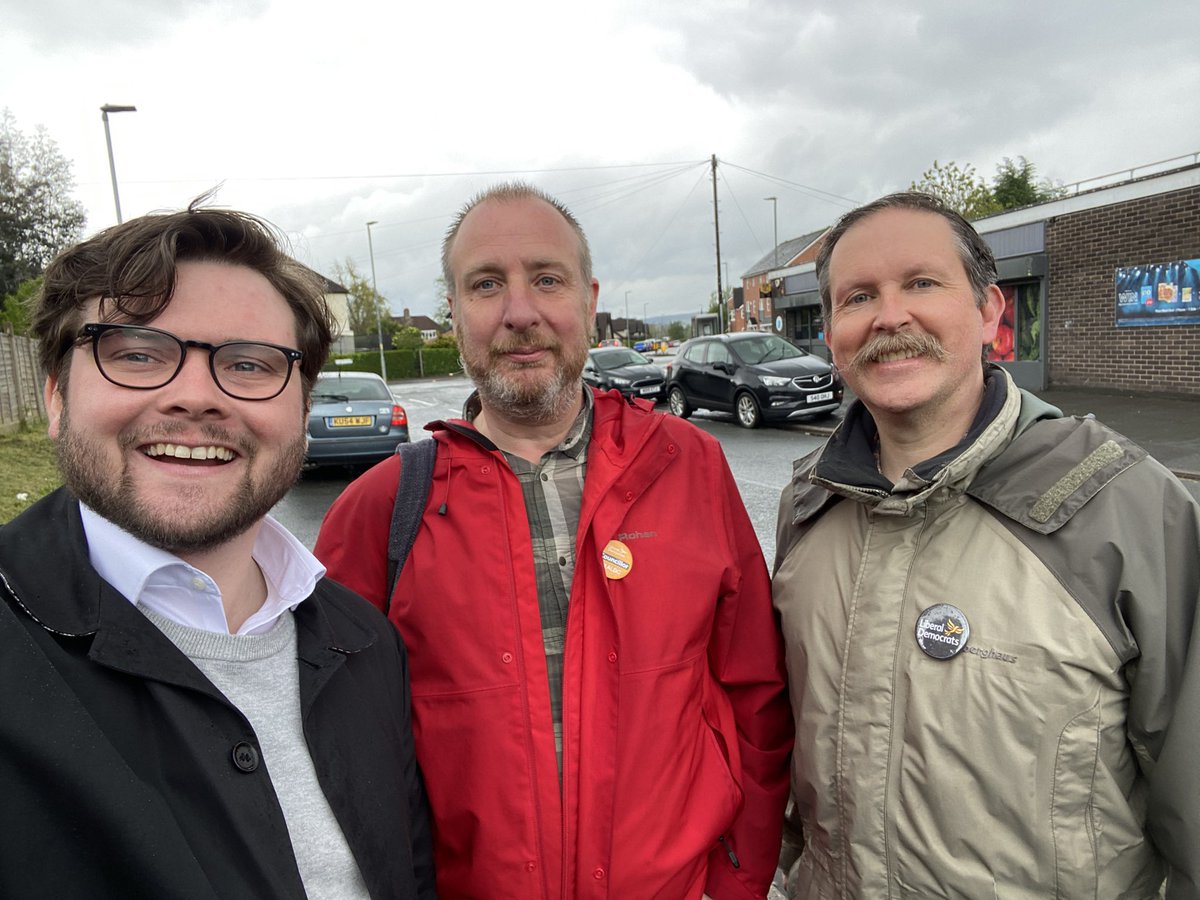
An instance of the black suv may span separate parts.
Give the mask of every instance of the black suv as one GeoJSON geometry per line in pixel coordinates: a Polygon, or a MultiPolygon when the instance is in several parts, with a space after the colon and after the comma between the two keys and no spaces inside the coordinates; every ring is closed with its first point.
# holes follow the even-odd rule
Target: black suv
{"type": "Polygon", "coordinates": [[[584,381],[602,390],[617,389],[626,397],[642,397],[656,403],[661,399],[664,383],[663,369],[638,352],[626,347],[606,347],[590,350],[582,375],[584,381]]]}
{"type": "Polygon", "coordinates": [[[670,413],[686,419],[697,408],[733,412],[740,426],[754,428],[764,421],[776,422],[831,413],[838,409],[843,399],[843,387],[839,375],[829,363],[801,349],[778,335],[758,332],[737,332],[693,339],[684,344],[668,368],[667,393],[670,413]]]}

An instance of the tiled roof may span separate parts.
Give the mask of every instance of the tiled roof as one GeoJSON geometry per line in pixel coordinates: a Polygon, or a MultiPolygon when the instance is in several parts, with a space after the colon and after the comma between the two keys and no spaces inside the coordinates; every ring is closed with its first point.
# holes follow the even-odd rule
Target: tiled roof
{"type": "Polygon", "coordinates": [[[777,256],[775,247],[760,259],[749,269],[740,276],[744,279],[765,273],[773,269],[785,267],[824,234],[828,229],[824,227],[811,233],[779,243],[777,256]]]}

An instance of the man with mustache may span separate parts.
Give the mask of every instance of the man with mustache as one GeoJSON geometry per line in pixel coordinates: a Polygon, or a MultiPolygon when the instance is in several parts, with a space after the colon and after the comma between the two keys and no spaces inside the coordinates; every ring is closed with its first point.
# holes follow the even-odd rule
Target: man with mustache
{"type": "Polygon", "coordinates": [[[397,632],[363,599],[322,577],[323,567],[267,513],[295,482],[304,458],[310,390],[331,343],[331,317],[317,276],[285,254],[267,224],[247,214],[194,206],[186,211],[145,216],[117,225],[62,253],[47,269],[31,322],[46,380],[45,402],[65,484],[0,530],[0,895],[7,898],[101,898],[403,900],[434,897],[428,810],[412,746],[406,656],[397,632]]]}
{"type": "Polygon", "coordinates": [[[388,579],[388,540],[400,460],[388,460],[354,482],[330,509],[315,548],[334,576],[387,609],[409,648],[413,676],[414,728],[433,813],[439,897],[502,900],[601,897],[687,900],[764,897],[776,866],[792,730],[784,686],[782,649],[760,548],[717,442],[689,424],[651,411],[648,405],[587,388],[581,381],[599,290],[583,230],[563,204],[527,185],[506,183],[475,197],[456,218],[443,245],[443,266],[462,362],[477,387],[463,418],[430,425],[438,452],[429,496],[411,552],[394,585],[388,579]]]}
{"type": "Polygon", "coordinates": [[[858,399],[824,447],[796,463],[780,507],[773,594],[783,625],[797,738],[787,855],[798,856],[787,875],[791,898],[968,897],[1154,898],[1166,878],[1169,900],[1200,898],[1200,786],[1194,759],[1200,740],[1200,507],[1172,475],[1137,446],[1091,418],[1069,418],[1015,386],[1006,372],[981,360],[981,349],[992,341],[1004,306],[992,251],[967,221],[928,195],[901,192],[847,213],[829,233],[816,261],[827,344],[858,399]]]}

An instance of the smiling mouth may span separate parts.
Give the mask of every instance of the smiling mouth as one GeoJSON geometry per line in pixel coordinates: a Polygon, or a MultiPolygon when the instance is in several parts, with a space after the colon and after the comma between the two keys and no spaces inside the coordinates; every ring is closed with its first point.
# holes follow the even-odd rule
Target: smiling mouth
{"type": "Polygon", "coordinates": [[[226,447],[214,445],[188,446],[181,444],[159,442],[152,444],[143,445],[140,450],[147,456],[153,458],[168,458],[173,460],[219,464],[230,462],[236,457],[235,452],[226,447]]]}
{"type": "Polygon", "coordinates": [[[874,362],[885,363],[896,362],[917,357],[923,354],[918,351],[900,351],[902,352],[883,353],[875,357],[874,362]]]}

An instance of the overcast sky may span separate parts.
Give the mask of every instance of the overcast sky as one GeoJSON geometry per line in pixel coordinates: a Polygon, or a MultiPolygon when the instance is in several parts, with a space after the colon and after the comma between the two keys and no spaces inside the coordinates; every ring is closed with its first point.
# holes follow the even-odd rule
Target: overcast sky
{"type": "Polygon", "coordinates": [[[717,285],[709,156],[717,155],[722,258],[733,280],[773,247],[772,204],[762,198],[776,196],[780,241],[829,224],[844,210],[917,180],[935,159],[972,165],[989,181],[1003,157],[1026,156],[1045,178],[1068,184],[1200,150],[1200,56],[1193,1],[993,0],[989,3],[852,0],[805,2],[530,0],[381,3],[363,0],[0,0],[0,100],[26,132],[42,124],[72,163],[91,233],[116,222],[99,106],[136,104],[137,112],[109,116],[124,217],[180,206],[219,184],[218,203],[263,215],[289,234],[296,256],[328,276],[346,258],[370,276],[366,222],[372,220],[377,283],[395,311],[434,312],[440,239],[454,212],[471,194],[504,177],[522,177],[556,194],[577,213],[591,239],[603,309],[635,316],[698,312],[717,285]]]}

